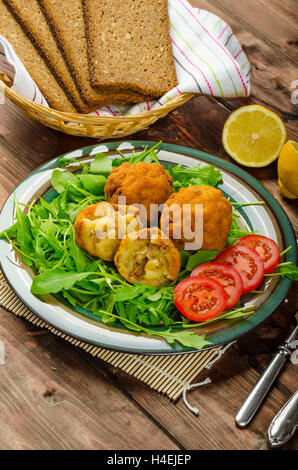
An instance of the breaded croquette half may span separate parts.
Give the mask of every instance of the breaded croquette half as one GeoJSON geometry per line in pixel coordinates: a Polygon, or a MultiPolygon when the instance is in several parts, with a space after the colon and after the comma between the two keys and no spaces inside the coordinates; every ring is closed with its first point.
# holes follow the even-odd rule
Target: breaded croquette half
{"type": "Polygon", "coordinates": [[[114,260],[119,272],[124,279],[131,283],[139,283],[159,287],[170,283],[177,280],[180,269],[181,260],[179,251],[175,247],[171,240],[165,237],[159,229],[155,227],[150,229],[144,229],[128,234],[121,242],[114,260]]]}
{"type": "Polygon", "coordinates": [[[134,231],[142,227],[137,208],[130,206],[117,206],[104,201],[87,207],[79,213],[74,224],[75,237],[78,245],[92,255],[100,258],[106,261],[113,261],[116,252],[120,244],[121,239],[125,237],[127,233],[134,231]]]}

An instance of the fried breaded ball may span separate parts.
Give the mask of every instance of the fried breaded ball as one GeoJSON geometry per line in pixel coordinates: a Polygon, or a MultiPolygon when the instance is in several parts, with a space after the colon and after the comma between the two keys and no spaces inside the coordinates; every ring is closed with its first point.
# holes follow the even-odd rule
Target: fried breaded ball
{"type": "Polygon", "coordinates": [[[147,222],[150,222],[150,215],[152,220],[156,219],[158,224],[156,208],[150,208],[150,204],[154,204],[159,205],[164,203],[173,192],[173,179],[162,165],[154,163],[139,162],[133,165],[126,162],[114,169],[113,169],[106,182],[105,191],[106,200],[115,204],[119,204],[118,198],[126,196],[126,205],[137,204],[141,204],[145,206],[147,213],[147,222]]]}
{"type": "Polygon", "coordinates": [[[179,251],[175,247],[171,240],[166,237],[157,227],[149,229],[143,229],[127,235],[121,242],[114,260],[119,272],[124,279],[131,283],[139,283],[159,287],[177,280],[180,269],[181,260],[179,251]]]}
{"type": "Polygon", "coordinates": [[[186,243],[193,243],[195,239],[194,234],[190,239],[185,236],[185,228],[189,228],[189,233],[195,233],[195,229],[201,230],[201,226],[195,228],[195,204],[203,205],[203,245],[196,248],[210,251],[215,250],[220,250],[224,248],[232,223],[232,206],[220,190],[209,186],[191,186],[186,188],[181,188],[178,192],[171,195],[165,204],[160,221],[162,230],[169,235],[175,245],[179,250],[194,251],[187,248],[186,243]],[[190,212],[186,205],[183,210],[183,204],[191,205],[190,212]],[[181,232],[179,239],[175,239],[175,234],[181,232]],[[180,225],[187,224],[187,227],[180,225]]]}
{"type": "Polygon", "coordinates": [[[128,233],[143,227],[142,226],[137,208],[133,207],[121,206],[114,205],[107,202],[99,202],[101,203],[91,205],[87,207],[78,214],[74,226],[76,243],[90,254],[106,261],[113,261],[116,252],[120,244],[121,239],[125,237],[128,233]]]}

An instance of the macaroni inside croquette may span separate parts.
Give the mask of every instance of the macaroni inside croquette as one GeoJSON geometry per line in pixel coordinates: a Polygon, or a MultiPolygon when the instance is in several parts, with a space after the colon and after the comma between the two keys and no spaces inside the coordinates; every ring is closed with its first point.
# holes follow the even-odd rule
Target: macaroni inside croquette
{"type": "Polygon", "coordinates": [[[162,286],[177,280],[180,269],[180,256],[179,252],[174,246],[170,239],[166,238],[158,228],[152,229],[144,229],[140,231],[129,234],[121,241],[119,248],[115,256],[115,263],[121,276],[131,283],[140,283],[157,287],[162,286]]]}
{"type": "Polygon", "coordinates": [[[121,239],[131,232],[142,227],[136,207],[118,206],[105,202],[101,202],[97,204],[89,206],[79,213],[74,225],[76,241],[78,245],[92,255],[100,258],[106,261],[113,261],[116,252],[120,244],[121,239]]]}

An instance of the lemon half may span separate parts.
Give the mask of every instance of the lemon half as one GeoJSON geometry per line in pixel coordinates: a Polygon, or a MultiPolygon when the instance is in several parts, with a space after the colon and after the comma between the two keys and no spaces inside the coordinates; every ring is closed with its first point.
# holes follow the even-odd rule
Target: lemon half
{"type": "Polygon", "coordinates": [[[281,119],[276,114],[261,106],[257,105],[251,105],[240,108],[231,114],[224,126],[222,139],[224,147],[227,153],[240,164],[250,167],[263,167],[268,165],[277,159],[284,144],[286,139],[286,129],[281,119]]]}

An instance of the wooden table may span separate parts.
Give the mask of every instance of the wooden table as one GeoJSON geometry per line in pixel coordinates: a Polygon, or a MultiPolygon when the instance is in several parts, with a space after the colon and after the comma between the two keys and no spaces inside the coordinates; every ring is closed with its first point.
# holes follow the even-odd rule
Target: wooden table
{"type": "MultiPolygon", "coordinates": [[[[4,341],[7,353],[6,364],[0,368],[0,449],[253,449],[267,449],[266,436],[268,426],[276,413],[297,388],[297,367],[289,362],[283,370],[267,400],[248,429],[239,431],[234,424],[234,416],[278,346],[294,326],[293,313],[297,307],[294,288],[286,303],[282,304],[268,321],[229,349],[220,363],[216,364],[210,372],[212,384],[191,392],[190,401],[199,404],[201,412],[199,419],[190,413],[181,401],[175,404],[131,378],[80,351],[49,333],[40,330],[1,309],[0,339],[4,341]]],[[[298,79],[296,58],[297,54],[297,0],[195,0],[193,4],[216,14],[228,22],[238,36],[252,64],[252,96],[247,100],[228,100],[197,97],[145,131],[134,135],[135,140],[157,140],[193,147],[228,159],[221,144],[221,134],[224,123],[231,111],[242,105],[255,103],[267,106],[281,116],[287,127],[288,137],[297,140],[297,105],[291,103],[291,83],[298,79]]],[[[35,168],[61,153],[94,143],[92,140],[67,136],[49,129],[29,120],[9,101],[0,107],[0,200],[2,204],[15,185],[35,168]]],[[[282,205],[297,229],[297,202],[281,199],[278,191],[276,163],[262,169],[246,169],[266,187],[282,205]]],[[[283,448],[298,449],[298,435],[283,448]]]]}

